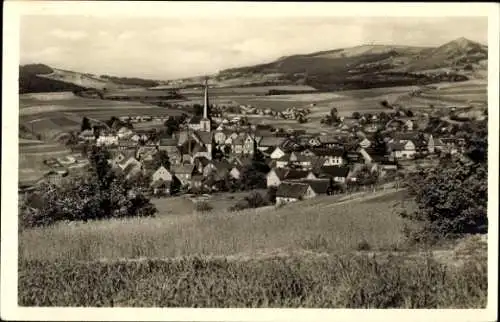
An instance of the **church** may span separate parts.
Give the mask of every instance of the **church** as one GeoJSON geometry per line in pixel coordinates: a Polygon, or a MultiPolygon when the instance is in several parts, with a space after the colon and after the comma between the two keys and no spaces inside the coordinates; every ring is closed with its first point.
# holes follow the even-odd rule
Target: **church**
{"type": "Polygon", "coordinates": [[[208,114],[209,103],[208,92],[208,79],[205,80],[204,93],[203,116],[202,118],[195,116],[191,119],[188,125],[189,129],[196,131],[209,132],[211,131],[211,120],[208,114]]]}

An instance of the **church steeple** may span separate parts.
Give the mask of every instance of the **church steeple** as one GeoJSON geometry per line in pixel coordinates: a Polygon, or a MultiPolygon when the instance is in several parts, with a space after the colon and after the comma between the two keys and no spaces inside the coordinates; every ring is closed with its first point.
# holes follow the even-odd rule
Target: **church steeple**
{"type": "Polygon", "coordinates": [[[208,118],[208,107],[209,103],[208,94],[208,78],[205,78],[204,96],[204,103],[203,118],[208,118]]]}
{"type": "Polygon", "coordinates": [[[205,78],[204,95],[203,117],[200,122],[200,125],[201,131],[208,132],[212,131],[211,130],[211,122],[208,113],[209,104],[208,91],[208,78],[209,77],[205,78]]]}

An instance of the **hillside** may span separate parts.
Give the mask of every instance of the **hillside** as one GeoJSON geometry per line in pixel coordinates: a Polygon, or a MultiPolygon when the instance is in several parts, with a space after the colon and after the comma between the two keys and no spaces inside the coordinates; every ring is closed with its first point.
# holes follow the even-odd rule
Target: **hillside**
{"type": "Polygon", "coordinates": [[[43,64],[28,64],[19,67],[19,94],[30,93],[61,92],[62,91],[78,91],[86,89],[95,89],[99,90],[106,89],[123,89],[141,87],[151,87],[160,85],[159,81],[136,78],[118,77],[106,75],[97,76],[91,74],[65,70],[51,67],[43,64]]]}
{"type": "Polygon", "coordinates": [[[287,84],[306,84],[321,90],[359,89],[379,87],[428,84],[443,81],[462,81],[473,78],[477,78],[486,69],[487,59],[487,46],[463,38],[459,38],[436,48],[428,47],[395,46],[377,45],[365,45],[342,49],[282,57],[274,62],[238,68],[234,68],[221,71],[215,78],[221,82],[229,82],[236,79],[243,83],[248,81],[287,84]]]}

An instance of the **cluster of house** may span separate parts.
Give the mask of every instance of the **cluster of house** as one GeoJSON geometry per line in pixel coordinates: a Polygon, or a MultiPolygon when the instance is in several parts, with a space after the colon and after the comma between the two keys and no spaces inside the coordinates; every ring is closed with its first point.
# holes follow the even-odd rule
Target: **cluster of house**
{"type": "Polygon", "coordinates": [[[261,153],[270,168],[266,178],[267,186],[277,188],[277,204],[304,199],[332,192],[332,185],[359,181],[358,175],[361,169],[369,169],[370,173],[377,173],[377,177],[387,176],[398,170],[397,162],[401,160],[411,160],[417,157],[442,152],[457,153],[463,151],[465,142],[452,138],[435,138],[430,135],[413,130],[413,121],[401,119],[387,124],[384,139],[386,149],[382,151],[375,139],[378,129],[369,124],[355,132],[350,130],[348,124],[344,123],[349,129],[339,129],[338,133],[331,135],[312,135],[306,133],[280,136],[269,130],[241,124],[238,120],[220,120],[215,128],[212,124],[212,120],[208,114],[208,95],[206,86],[203,116],[193,117],[187,122],[186,127],[168,137],[153,138],[146,131],[134,130],[124,127],[115,132],[102,131],[97,138],[92,131],[84,131],[79,134],[80,141],[106,147],[111,152],[109,162],[113,170],[123,173],[129,179],[140,174],[147,174],[150,179],[148,183],[154,193],[169,194],[175,185],[189,189],[217,189],[216,182],[229,178],[240,181],[244,168],[252,163],[254,153],[261,153]],[[168,155],[170,166],[159,165],[155,156],[162,151],[168,155]]]}

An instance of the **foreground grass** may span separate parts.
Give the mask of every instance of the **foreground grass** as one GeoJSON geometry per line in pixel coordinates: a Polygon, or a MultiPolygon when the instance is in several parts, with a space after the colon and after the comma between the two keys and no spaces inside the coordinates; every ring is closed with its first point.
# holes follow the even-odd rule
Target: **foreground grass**
{"type": "Polygon", "coordinates": [[[486,261],[468,261],[465,266],[457,267],[445,266],[428,257],[406,263],[395,257],[383,262],[364,256],[319,256],[309,257],[305,255],[296,257],[273,257],[265,259],[237,260],[198,257],[173,260],[160,260],[93,262],[82,263],[63,261],[20,261],[19,272],[19,290],[18,301],[20,306],[73,306],[114,307],[118,306],[147,307],[305,307],[330,308],[485,308],[487,295],[486,261]]]}
{"type": "Polygon", "coordinates": [[[27,230],[19,233],[19,258],[29,260],[59,260],[63,259],[88,261],[92,260],[129,258],[162,258],[189,255],[217,255],[250,254],[280,250],[285,252],[307,250],[335,253],[356,250],[361,243],[370,245],[370,249],[389,248],[399,244],[402,239],[401,230],[403,221],[391,208],[398,197],[394,194],[392,198],[375,199],[364,202],[355,201],[333,205],[329,196],[289,205],[279,209],[272,208],[251,210],[234,213],[219,212],[204,214],[192,214],[161,216],[157,218],[101,221],[86,223],[60,224],[53,227],[27,230]]]}

